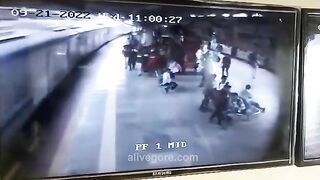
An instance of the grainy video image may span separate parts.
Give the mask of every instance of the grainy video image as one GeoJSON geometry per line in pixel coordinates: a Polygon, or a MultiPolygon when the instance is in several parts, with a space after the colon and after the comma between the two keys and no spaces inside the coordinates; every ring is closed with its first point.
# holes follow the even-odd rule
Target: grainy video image
{"type": "Polygon", "coordinates": [[[0,5],[0,122],[2,134],[1,145],[1,171],[5,179],[54,177],[108,173],[228,164],[289,160],[293,73],[295,46],[295,12],[266,11],[212,7],[211,8],[146,4],[114,3],[75,3],[61,4],[45,3],[40,1],[28,4],[10,2],[0,5]]]}

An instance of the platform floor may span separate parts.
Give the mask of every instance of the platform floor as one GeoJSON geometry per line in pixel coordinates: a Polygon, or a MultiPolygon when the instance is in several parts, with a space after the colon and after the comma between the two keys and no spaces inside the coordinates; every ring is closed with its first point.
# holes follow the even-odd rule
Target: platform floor
{"type": "Polygon", "coordinates": [[[180,85],[175,91],[165,95],[159,87],[156,77],[149,75],[138,76],[136,71],[129,71],[125,69],[124,57],[121,52],[126,38],[120,38],[110,43],[97,52],[89,64],[80,66],[76,71],[65,89],[61,88],[50,98],[48,106],[42,107],[41,114],[38,118],[43,122],[47,121],[44,134],[42,138],[43,145],[35,156],[29,159],[28,167],[32,167],[27,172],[31,177],[60,176],[127,171],[142,169],[150,169],[168,167],[176,167],[259,161],[268,156],[268,152],[272,139],[271,135],[275,129],[279,112],[279,83],[275,75],[259,68],[256,79],[252,79],[250,65],[234,59],[230,71],[230,80],[232,87],[232,91],[239,92],[249,82],[253,87],[252,92],[259,103],[266,108],[266,112],[253,117],[250,121],[239,118],[233,120],[231,125],[224,129],[214,123],[209,123],[210,113],[205,113],[198,111],[202,98],[202,89],[198,87],[201,77],[196,75],[178,75],[175,81],[180,85]],[[140,152],[135,151],[135,143],[142,143],[154,144],[159,142],[165,144],[174,141],[185,141],[189,145],[185,148],[173,150],[167,149],[160,151],[151,148],[147,153],[151,154],[174,155],[198,155],[198,161],[170,162],[128,162],[128,156],[140,152]]]}

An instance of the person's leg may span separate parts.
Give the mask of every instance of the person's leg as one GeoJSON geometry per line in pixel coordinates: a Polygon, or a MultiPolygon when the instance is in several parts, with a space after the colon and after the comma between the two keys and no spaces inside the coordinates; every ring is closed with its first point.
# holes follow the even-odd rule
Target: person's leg
{"type": "Polygon", "coordinates": [[[203,104],[202,102],[203,107],[206,107],[204,108],[208,107],[210,100],[211,96],[210,92],[212,92],[210,90],[206,88],[204,91],[204,95],[203,104]]]}
{"type": "Polygon", "coordinates": [[[253,67],[252,74],[252,78],[255,79],[256,77],[257,67],[253,67]]]}
{"type": "Polygon", "coordinates": [[[245,106],[245,109],[249,109],[250,108],[250,104],[249,103],[246,99],[242,98],[243,102],[245,106]]]}
{"type": "Polygon", "coordinates": [[[206,102],[205,96],[202,101],[200,106],[200,110],[206,109],[205,108],[205,100],[206,102]]]}
{"type": "Polygon", "coordinates": [[[204,108],[208,107],[209,102],[209,98],[205,95],[201,105],[202,108],[204,108]]]}
{"type": "Polygon", "coordinates": [[[253,101],[252,100],[251,105],[255,107],[263,112],[265,111],[265,108],[261,107],[259,104],[259,103],[253,101]]]}
{"type": "Polygon", "coordinates": [[[136,65],[136,61],[135,59],[132,63],[132,65],[133,71],[135,69],[136,65]]]}
{"type": "Polygon", "coordinates": [[[217,112],[218,125],[222,125],[222,121],[224,120],[224,117],[223,112],[220,108],[217,112]]]}
{"type": "Polygon", "coordinates": [[[138,76],[142,76],[142,72],[143,74],[142,69],[142,63],[138,63],[138,76]]]}
{"type": "Polygon", "coordinates": [[[130,72],[132,69],[132,59],[129,58],[128,63],[130,72]]]}
{"type": "Polygon", "coordinates": [[[178,85],[176,84],[178,83],[172,82],[170,84],[171,91],[172,90],[176,89],[178,85]]]}
{"type": "Polygon", "coordinates": [[[199,87],[203,87],[204,85],[205,78],[205,74],[204,70],[202,70],[201,75],[202,76],[201,81],[199,87]]]}
{"type": "Polygon", "coordinates": [[[166,92],[167,93],[168,93],[170,88],[170,84],[169,83],[165,83],[167,84],[164,84],[164,88],[166,92]]]}
{"type": "Polygon", "coordinates": [[[129,68],[128,67],[128,57],[125,57],[125,69],[129,68]]]}
{"type": "Polygon", "coordinates": [[[216,112],[213,112],[209,120],[210,123],[212,123],[214,118],[217,116],[217,110],[214,111],[216,112]]]}
{"type": "Polygon", "coordinates": [[[253,106],[257,108],[260,108],[260,105],[257,103],[252,101],[251,104],[253,106]]]}
{"type": "Polygon", "coordinates": [[[237,101],[239,106],[238,113],[243,114],[247,113],[246,112],[246,106],[245,102],[241,99],[237,99],[239,100],[237,101]]]}

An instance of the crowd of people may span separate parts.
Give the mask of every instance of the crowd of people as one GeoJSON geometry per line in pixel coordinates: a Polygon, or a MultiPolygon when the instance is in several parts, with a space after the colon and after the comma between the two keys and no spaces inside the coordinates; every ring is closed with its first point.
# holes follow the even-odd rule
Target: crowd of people
{"type": "Polygon", "coordinates": [[[177,47],[182,39],[175,40],[171,38],[166,38],[156,34],[147,30],[143,30],[135,34],[131,34],[128,38],[128,42],[123,49],[123,53],[126,58],[126,69],[129,69],[129,71],[137,70],[140,77],[145,73],[149,73],[149,75],[155,75],[159,81],[159,85],[163,88],[164,92],[168,93],[170,90],[174,90],[179,85],[172,80],[175,78],[175,74],[179,73],[183,71],[181,64],[181,59],[183,59],[182,47],[177,47]],[[180,63],[176,62],[180,59],[180,63]]]}
{"type": "MultiPolygon", "coordinates": [[[[248,116],[250,110],[254,111],[258,113],[265,112],[265,108],[260,106],[260,104],[255,101],[253,96],[250,91],[252,86],[249,84],[244,85],[244,89],[239,93],[230,91],[232,88],[229,81],[229,70],[232,64],[232,59],[230,55],[222,54],[221,51],[221,47],[217,46],[218,47],[213,48],[210,42],[203,42],[203,43],[197,53],[197,55],[199,66],[202,77],[199,87],[203,88],[203,98],[202,102],[200,106],[200,110],[204,112],[208,111],[213,112],[209,119],[211,123],[216,118],[220,126],[223,121],[232,119],[230,115],[234,114],[239,115],[244,115],[248,116]],[[219,67],[221,68],[221,78],[219,81],[218,79],[219,67]]],[[[252,77],[254,80],[258,66],[257,61],[257,55],[253,53],[249,55],[248,60],[249,65],[253,68],[252,77]]]]}
{"type": "Polygon", "coordinates": [[[176,42],[171,38],[166,38],[159,35],[155,35],[154,32],[150,32],[146,30],[134,34],[130,35],[128,39],[128,43],[124,46],[123,53],[126,58],[126,69],[128,66],[130,71],[137,69],[136,68],[136,64],[139,64],[138,68],[138,75],[141,76],[144,72],[149,73],[154,73],[158,76],[160,71],[165,72],[167,68],[170,68],[173,73],[182,72],[181,60],[183,60],[183,50],[182,47],[173,47],[177,46],[177,42],[176,42]],[[172,51],[180,51],[181,53],[174,52],[172,51]],[[147,36],[151,33],[151,35],[147,36]]]}
{"type": "MultiPolygon", "coordinates": [[[[250,109],[254,109],[258,112],[264,112],[265,108],[261,107],[254,99],[254,98],[250,91],[251,89],[251,84],[245,84],[243,90],[239,93],[231,91],[232,89],[229,79],[230,69],[232,65],[233,58],[229,55],[222,53],[223,47],[217,43],[214,34],[210,40],[203,40],[199,48],[195,53],[195,71],[201,74],[201,81],[198,88],[203,88],[203,99],[200,106],[200,110],[203,112],[212,112],[209,123],[213,121],[216,117],[220,126],[227,119],[231,119],[230,114],[247,115],[250,109]]],[[[149,43],[145,40],[142,41],[133,35],[129,36],[128,40],[128,44],[124,46],[123,53],[126,58],[126,67],[131,71],[136,70],[136,64],[139,63],[138,75],[140,76],[145,72],[153,74],[157,77],[160,86],[166,94],[179,86],[174,80],[177,73],[184,72],[185,68],[183,62],[186,58],[182,44],[185,38],[171,39],[171,40],[158,36],[153,33],[153,34],[149,36],[149,43]]],[[[252,68],[252,78],[255,78],[258,66],[257,55],[256,53],[251,53],[248,57],[248,63],[252,68]]],[[[146,31],[141,31],[140,37],[149,32],[146,31]]],[[[145,35],[145,39],[147,39],[149,35],[145,35]]]]}

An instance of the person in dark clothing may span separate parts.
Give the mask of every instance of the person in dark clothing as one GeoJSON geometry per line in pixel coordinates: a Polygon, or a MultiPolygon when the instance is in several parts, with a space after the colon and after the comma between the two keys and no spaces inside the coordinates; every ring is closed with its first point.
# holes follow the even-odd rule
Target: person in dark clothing
{"type": "Polygon", "coordinates": [[[246,110],[247,111],[245,103],[243,98],[240,97],[238,93],[231,92],[229,93],[229,97],[230,109],[229,107],[227,113],[236,113],[242,115],[242,114],[246,114],[246,110]]]}
{"type": "Polygon", "coordinates": [[[218,84],[217,89],[219,90],[223,89],[225,85],[229,85],[229,82],[227,82],[228,77],[226,76],[222,76],[221,78],[221,82],[218,84]]]}
{"type": "Polygon", "coordinates": [[[130,45],[126,45],[123,47],[123,51],[122,52],[125,58],[125,69],[127,69],[128,65],[128,60],[131,49],[130,45]]]}
{"type": "Polygon", "coordinates": [[[131,71],[135,69],[137,58],[137,51],[136,53],[135,49],[131,49],[129,53],[128,62],[129,70],[131,71]]]}
{"type": "Polygon", "coordinates": [[[214,96],[213,103],[215,107],[215,110],[213,114],[211,115],[210,120],[209,122],[212,123],[214,118],[217,117],[219,126],[220,125],[222,125],[222,121],[224,121],[226,117],[225,114],[228,108],[229,99],[228,98],[228,94],[230,90],[231,86],[227,85],[226,87],[221,90],[217,91],[215,95],[214,96]]]}
{"type": "Polygon", "coordinates": [[[213,94],[216,89],[217,83],[215,79],[216,79],[216,75],[214,74],[209,76],[208,77],[208,78],[204,84],[206,84],[203,86],[205,86],[203,91],[204,97],[201,104],[200,109],[200,110],[204,110],[207,109],[211,98],[212,98],[213,94]]]}
{"type": "Polygon", "coordinates": [[[222,52],[223,50],[223,46],[220,44],[218,44],[216,48],[217,53],[218,52],[222,52]]]}
{"type": "Polygon", "coordinates": [[[204,66],[201,72],[201,77],[202,75],[201,81],[199,85],[199,87],[204,87],[204,85],[206,81],[207,78],[210,78],[210,76],[212,72],[210,71],[213,65],[212,64],[212,60],[208,58],[209,56],[209,52],[208,52],[204,54],[203,55],[203,66],[204,66]]]}
{"type": "Polygon", "coordinates": [[[249,64],[252,68],[252,78],[255,79],[256,73],[258,66],[258,57],[257,53],[253,52],[254,53],[249,54],[248,58],[249,62],[249,64]]]}
{"type": "Polygon", "coordinates": [[[225,56],[222,60],[222,74],[223,76],[227,76],[228,78],[229,74],[229,70],[231,65],[231,58],[229,56],[225,56]]]}

